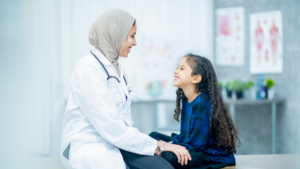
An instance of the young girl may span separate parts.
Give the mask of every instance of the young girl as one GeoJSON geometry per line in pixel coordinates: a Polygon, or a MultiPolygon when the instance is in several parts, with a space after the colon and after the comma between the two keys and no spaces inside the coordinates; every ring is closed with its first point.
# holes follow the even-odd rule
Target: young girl
{"type": "MultiPolygon", "coordinates": [[[[181,130],[179,135],[177,135],[173,138],[159,133],[153,132],[149,135],[156,139],[168,142],[172,141],[172,144],[177,144],[185,147],[188,151],[192,159],[185,162],[177,158],[175,154],[168,149],[162,152],[161,156],[169,162],[176,168],[221,168],[230,165],[235,165],[235,158],[233,153],[236,153],[236,145],[241,143],[237,136],[237,130],[234,125],[228,110],[222,98],[218,87],[216,74],[211,63],[207,58],[192,54],[187,54],[180,62],[175,74],[173,85],[174,86],[178,87],[174,119],[178,121],[181,113],[181,130]],[[180,106],[182,103],[182,109],[180,106]]],[[[160,154],[158,149],[158,154],[160,154]]]]}

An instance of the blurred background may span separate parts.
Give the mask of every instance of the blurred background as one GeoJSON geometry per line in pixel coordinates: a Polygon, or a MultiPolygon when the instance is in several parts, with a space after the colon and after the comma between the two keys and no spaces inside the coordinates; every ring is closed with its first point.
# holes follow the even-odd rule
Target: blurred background
{"type": "Polygon", "coordinates": [[[93,21],[106,10],[114,8],[122,9],[132,14],[137,20],[137,43],[128,58],[120,60],[128,75],[132,92],[132,112],[135,122],[135,127],[147,134],[153,131],[157,131],[169,134],[180,131],[180,124],[172,119],[175,107],[176,88],[172,86],[173,72],[182,57],[189,52],[207,57],[213,64],[219,80],[219,87],[233,117],[235,123],[239,128],[239,136],[243,145],[237,150],[237,154],[300,154],[300,148],[300,77],[299,73],[300,67],[300,0],[294,0],[178,0],[84,0],[0,0],[0,72],[1,76],[0,91],[0,135],[0,162],[12,162],[18,157],[32,156],[45,157],[58,157],[60,152],[61,125],[70,90],[70,80],[73,70],[80,58],[86,55],[92,48],[88,41],[88,33],[93,21]]]}

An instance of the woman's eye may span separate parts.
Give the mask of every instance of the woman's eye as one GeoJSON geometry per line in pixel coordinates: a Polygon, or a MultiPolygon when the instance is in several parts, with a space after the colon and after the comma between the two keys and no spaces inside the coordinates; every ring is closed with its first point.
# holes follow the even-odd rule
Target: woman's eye
{"type": "Polygon", "coordinates": [[[184,70],[182,67],[181,70],[184,70]]]}
{"type": "Polygon", "coordinates": [[[132,36],[132,38],[135,38],[135,36],[132,36]]]}

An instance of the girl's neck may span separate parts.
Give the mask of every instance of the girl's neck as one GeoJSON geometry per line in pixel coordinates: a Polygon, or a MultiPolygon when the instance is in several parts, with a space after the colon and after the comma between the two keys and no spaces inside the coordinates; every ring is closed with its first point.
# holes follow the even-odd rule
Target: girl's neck
{"type": "Polygon", "coordinates": [[[188,102],[192,102],[200,93],[201,95],[201,92],[197,93],[196,93],[194,88],[188,87],[190,88],[183,88],[185,89],[182,88],[183,91],[188,100],[188,102]]]}

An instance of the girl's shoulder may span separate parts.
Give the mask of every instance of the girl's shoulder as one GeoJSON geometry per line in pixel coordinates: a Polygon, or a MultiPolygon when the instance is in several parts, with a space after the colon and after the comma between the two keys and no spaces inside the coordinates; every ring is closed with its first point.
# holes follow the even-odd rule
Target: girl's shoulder
{"type": "Polygon", "coordinates": [[[200,102],[207,103],[209,103],[210,105],[211,100],[210,96],[206,93],[204,92],[203,91],[200,95],[200,102]]]}
{"type": "Polygon", "coordinates": [[[197,112],[196,111],[200,113],[205,112],[210,112],[211,104],[210,98],[209,95],[203,92],[203,93],[200,94],[193,106],[193,112],[197,112]]]}

